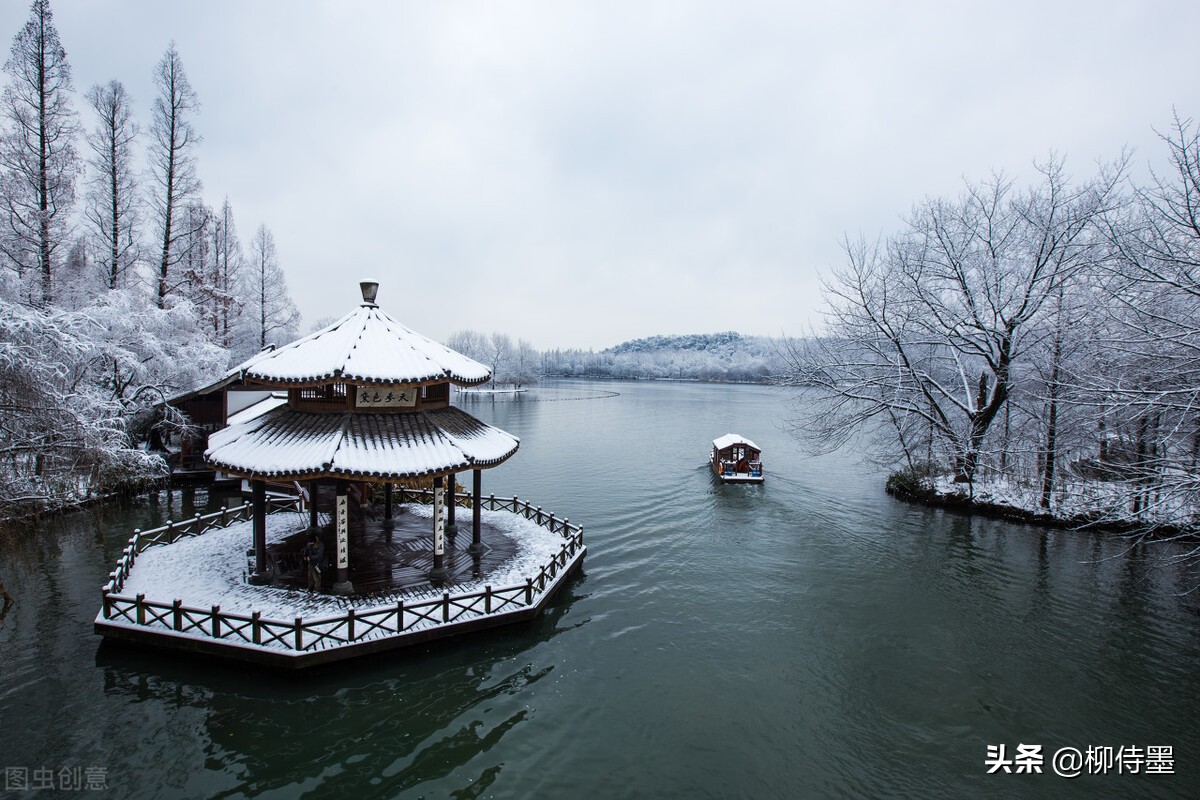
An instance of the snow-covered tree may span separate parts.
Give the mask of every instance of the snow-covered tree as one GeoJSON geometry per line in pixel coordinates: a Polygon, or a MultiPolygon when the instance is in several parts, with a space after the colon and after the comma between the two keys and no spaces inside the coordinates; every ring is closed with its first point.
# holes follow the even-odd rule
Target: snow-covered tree
{"type": "Polygon", "coordinates": [[[86,218],[90,226],[95,264],[100,268],[103,285],[110,289],[122,288],[128,284],[139,260],[142,210],[135,168],[135,145],[140,129],[133,115],[132,102],[121,81],[112,80],[106,86],[94,85],[86,96],[96,116],[96,124],[87,138],[90,149],[86,218]]]}
{"type": "Polygon", "coordinates": [[[490,363],[488,356],[489,341],[486,335],[474,330],[465,329],[452,333],[445,342],[446,346],[481,363],[486,364],[490,363]]]}
{"type": "Polygon", "coordinates": [[[228,296],[222,289],[220,267],[218,256],[213,250],[217,242],[215,232],[217,217],[213,210],[198,200],[194,200],[183,206],[179,217],[182,222],[181,230],[185,233],[179,240],[180,259],[176,269],[180,279],[178,294],[189,301],[202,321],[204,333],[210,341],[219,342],[221,320],[228,296]]]}
{"type": "Polygon", "coordinates": [[[1193,508],[1200,491],[1200,126],[1176,115],[1172,131],[1160,136],[1167,149],[1167,169],[1154,171],[1148,184],[1135,188],[1134,203],[1106,220],[1113,256],[1102,279],[1106,313],[1102,339],[1106,355],[1101,368],[1080,379],[1096,385],[1104,439],[1098,467],[1110,477],[1123,481],[1132,499],[1127,508],[1113,511],[1117,516],[1128,512],[1151,528],[1165,520],[1177,523],[1182,509],[1193,508]]]}
{"type": "Polygon", "coordinates": [[[217,316],[214,326],[217,342],[227,349],[232,346],[234,332],[242,306],[237,299],[237,288],[244,258],[230,201],[227,196],[215,217],[212,226],[212,245],[215,299],[217,303],[217,316]]]}
{"type": "Polygon", "coordinates": [[[524,339],[519,339],[512,355],[508,379],[514,387],[519,388],[524,385],[536,382],[540,374],[540,359],[539,355],[531,343],[524,339]]]}
{"type": "Polygon", "coordinates": [[[48,0],[33,0],[28,21],[14,39],[10,56],[4,68],[10,79],[0,102],[5,126],[0,143],[0,210],[3,217],[3,230],[0,234],[0,250],[8,267],[16,271],[26,300],[44,306],[53,301],[55,272],[63,254],[59,252],[69,240],[69,216],[75,197],[75,182],[80,166],[75,144],[79,124],[70,100],[72,95],[71,71],[55,27],[48,0]]]}
{"type": "Polygon", "coordinates": [[[514,356],[514,349],[511,338],[508,334],[501,332],[493,332],[488,342],[486,363],[490,365],[492,370],[492,384],[496,386],[511,382],[511,362],[514,356]]]}
{"type": "Polygon", "coordinates": [[[925,430],[940,455],[949,457],[957,481],[973,481],[992,424],[1002,415],[1029,352],[1044,334],[1039,324],[1056,297],[1058,286],[1089,264],[1097,249],[1092,226],[1114,198],[1121,169],[1113,167],[1094,180],[1072,188],[1058,161],[1041,167],[1042,182],[1021,193],[999,174],[983,184],[970,184],[957,200],[931,199],[915,208],[901,233],[876,246],[846,242],[847,263],[826,282],[830,324],[827,335],[803,351],[792,351],[792,383],[822,387],[804,410],[801,426],[824,444],[840,443],[865,424],[883,423],[907,453],[914,451],[914,436],[925,430]]]}
{"type": "Polygon", "coordinates": [[[196,168],[194,147],[201,140],[194,127],[193,118],[199,108],[198,99],[188,79],[176,47],[173,41],[154,71],[154,80],[159,92],[154,104],[149,155],[152,190],[150,194],[154,227],[160,246],[156,279],[156,302],[160,308],[165,307],[167,296],[178,288],[183,280],[176,273],[178,264],[186,256],[186,243],[194,240],[194,233],[180,217],[188,203],[195,198],[201,187],[196,168]]]}
{"type": "Polygon", "coordinates": [[[224,349],[212,343],[206,335],[207,323],[189,301],[169,297],[167,307],[160,309],[133,290],[117,290],[100,294],[93,303],[78,312],[93,348],[90,358],[88,378],[112,400],[132,409],[139,404],[157,401],[210,379],[225,368],[227,355],[224,349]]]}
{"type": "Polygon", "coordinates": [[[282,344],[295,338],[300,317],[287,289],[286,277],[279,264],[274,237],[267,225],[260,225],[251,240],[243,269],[242,289],[239,296],[244,304],[243,335],[234,357],[244,357],[264,347],[269,343],[282,344]]]}
{"type": "MultiPolygon", "coordinates": [[[[0,299],[0,469],[0,515],[6,516],[30,509],[58,508],[97,493],[123,489],[163,476],[166,467],[162,459],[132,446],[127,429],[129,404],[137,399],[127,385],[120,393],[96,380],[95,371],[105,360],[106,347],[98,339],[119,324],[129,331],[129,338],[142,346],[147,339],[130,312],[145,304],[140,299],[107,315],[28,307],[0,299]]],[[[198,357],[197,367],[212,366],[198,353],[179,353],[198,357]]],[[[129,362],[140,361],[143,369],[148,360],[134,357],[129,362]]],[[[116,298],[125,293],[118,291],[105,294],[116,298]]]]}

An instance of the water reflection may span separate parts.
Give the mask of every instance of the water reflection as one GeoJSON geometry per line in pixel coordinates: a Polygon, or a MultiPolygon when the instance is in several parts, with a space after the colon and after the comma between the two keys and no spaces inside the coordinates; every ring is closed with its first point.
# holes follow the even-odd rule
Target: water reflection
{"type": "Polygon", "coordinates": [[[495,780],[504,767],[503,759],[489,754],[501,740],[532,719],[527,700],[534,686],[552,674],[556,666],[543,663],[536,652],[539,646],[587,621],[565,622],[574,604],[583,598],[584,576],[575,576],[536,622],[462,640],[399,651],[359,661],[288,675],[246,670],[216,661],[199,673],[176,655],[105,645],[97,654],[105,695],[144,706],[150,719],[178,718],[181,709],[199,713],[205,768],[239,780],[212,793],[215,798],[284,790],[289,795],[319,787],[342,796],[394,796],[428,782],[454,777],[456,796],[472,797],[495,780]]]}

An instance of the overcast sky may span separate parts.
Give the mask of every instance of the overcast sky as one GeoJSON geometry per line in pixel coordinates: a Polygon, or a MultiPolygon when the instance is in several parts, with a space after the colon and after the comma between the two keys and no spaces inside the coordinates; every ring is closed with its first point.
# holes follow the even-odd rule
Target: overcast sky
{"type": "MultiPolygon", "coordinates": [[[[1173,107],[1184,117],[1200,113],[1194,41],[1200,26],[1200,3],[1054,2],[869,2],[811,5],[798,2],[304,2],[51,0],[57,26],[73,70],[82,121],[93,125],[81,94],[93,84],[119,78],[132,93],[144,128],[149,126],[153,68],[173,38],[200,101],[198,167],[210,206],[229,196],[244,244],[261,222],[272,228],[290,289],[306,321],[342,314],[358,302],[357,279],[377,278],[382,306],[415,329],[440,340],[459,328],[507,332],[540,347],[604,347],[645,335],[734,329],[747,334],[798,334],[820,319],[819,273],[840,262],[841,236],[887,234],[923,196],[958,194],[964,177],[977,180],[1000,168],[1028,182],[1033,162],[1056,150],[1079,179],[1129,145],[1140,165],[1163,158],[1153,130],[1170,127],[1173,107]]],[[[28,15],[26,0],[0,3],[0,34],[8,44],[28,15]]]]}

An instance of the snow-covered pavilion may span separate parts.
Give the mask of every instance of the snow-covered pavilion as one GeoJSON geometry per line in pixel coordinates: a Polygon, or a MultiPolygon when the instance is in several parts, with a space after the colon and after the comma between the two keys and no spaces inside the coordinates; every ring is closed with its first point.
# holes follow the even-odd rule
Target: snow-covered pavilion
{"type": "Polygon", "coordinates": [[[455,473],[473,472],[472,552],[480,551],[481,471],[501,464],[518,450],[518,438],[478,419],[450,404],[450,385],[473,386],[491,379],[489,368],[404,326],[376,305],[377,282],[363,282],[361,306],[317,332],[248,362],[241,377],[246,384],[287,391],[287,403],[256,417],[212,433],[204,460],[218,471],[248,479],[252,487],[255,566],[251,582],[269,583],[266,554],[266,490],[268,482],[309,482],[311,526],[317,528],[317,483],[335,482],[336,592],[353,592],[349,578],[348,493],[351,482],[384,485],[384,525],[392,520],[392,484],[405,479],[432,478],[434,491],[432,580],[444,578],[445,535],[454,529],[455,473]]]}

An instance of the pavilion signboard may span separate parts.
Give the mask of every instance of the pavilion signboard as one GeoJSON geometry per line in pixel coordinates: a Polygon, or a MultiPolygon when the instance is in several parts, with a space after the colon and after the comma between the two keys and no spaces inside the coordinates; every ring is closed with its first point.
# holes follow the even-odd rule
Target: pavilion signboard
{"type": "Polygon", "coordinates": [[[418,389],[414,387],[394,388],[365,387],[356,387],[356,407],[361,408],[412,408],[416,406],[418,389]]]}

